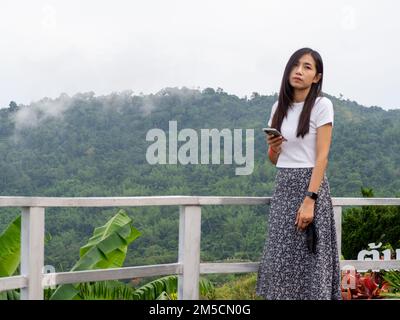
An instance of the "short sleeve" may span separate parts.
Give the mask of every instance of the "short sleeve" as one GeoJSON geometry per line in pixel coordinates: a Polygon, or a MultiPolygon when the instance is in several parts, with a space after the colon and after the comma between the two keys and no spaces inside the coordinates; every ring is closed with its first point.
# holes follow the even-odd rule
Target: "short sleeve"
{"type": "Polygon", "coordinates": [[[271,109],[271,112],[270,117],[268,123],[268,127],[271,127],[272,123],[272,119],[277,107],[278,103],[278,101],[276,101],[273,105],[271,109]]]}
{"type": "Polygon", "coordinates": [[[316,118],[316,126],[317,128],[323,125],[328,123],[332,123],[332,128],[334,124],[334,111],[332,102],[327,98],[323,98],[325,99],[321,99],[320,103],[318,103],[316,118]]]}

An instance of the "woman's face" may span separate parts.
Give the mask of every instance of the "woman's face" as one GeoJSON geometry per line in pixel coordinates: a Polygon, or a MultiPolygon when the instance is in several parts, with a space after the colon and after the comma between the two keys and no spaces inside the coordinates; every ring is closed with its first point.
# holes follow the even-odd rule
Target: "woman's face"
{"type": "Polygon", "coordinates": [[[311,87],[312,83],[317,83],[321,77],[321,73],[317,74],[317,72],[314,59],[310,54],[306,54],[301,57],[297,63],[295,63],[291,71],[289,79],[290,85],[294,88],[299,90],[306,89],[311,87]]]}

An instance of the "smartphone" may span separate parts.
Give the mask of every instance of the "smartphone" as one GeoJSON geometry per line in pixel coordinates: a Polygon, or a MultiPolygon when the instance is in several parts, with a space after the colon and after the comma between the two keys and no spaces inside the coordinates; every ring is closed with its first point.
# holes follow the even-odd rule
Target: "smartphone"
{"type": "Polygon", "coordinates": [[[287,141],[287,139],[283,137],[283,136],[277,129],[273,128],[263,128],[263,131],[267,134],[271,134],[275,136],[282,136],[284,141],[287,141]]]}

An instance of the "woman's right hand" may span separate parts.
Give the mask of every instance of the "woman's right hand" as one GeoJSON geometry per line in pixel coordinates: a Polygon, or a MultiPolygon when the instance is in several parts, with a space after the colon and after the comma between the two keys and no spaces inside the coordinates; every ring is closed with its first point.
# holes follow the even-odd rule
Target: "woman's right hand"
{"type": "Polygon", "coordinates": [[[267,143],[272,149],[274,151],[277,153],[280,153],[281,151],[281,145],[283,141],[283,140],[282,136],[275,136],[271,134],[267,134],[266,141],[267,143]]]}

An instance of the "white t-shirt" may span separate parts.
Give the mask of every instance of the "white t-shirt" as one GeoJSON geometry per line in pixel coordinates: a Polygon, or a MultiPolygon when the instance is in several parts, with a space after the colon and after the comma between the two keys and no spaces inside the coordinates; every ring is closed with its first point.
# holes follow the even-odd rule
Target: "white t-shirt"
{"type": "MultiPolygon", "coordinates": [[[[293,103],[289,109],[287,115],[283,120],[281,127],[281,134],[289,141],[283,141],[280,154],[277,162],[276,167],[301,168],[306,167],[314,167],[316,158],[316,148],[317,128],[327,123],[331,122],[333,127],[334,117],[334,111],[332,102],[327,97],[317,97],[316,101],[311,111],[310,120],[309,133],[302,138],[301,136],[296,137],[297,128],[301,111],[305,102],[293,103]]],[[[270,118],[268,122],[268,126],[271,127],[272,119],[278,104],[277,100],[272,107],[270,118]]]]}

